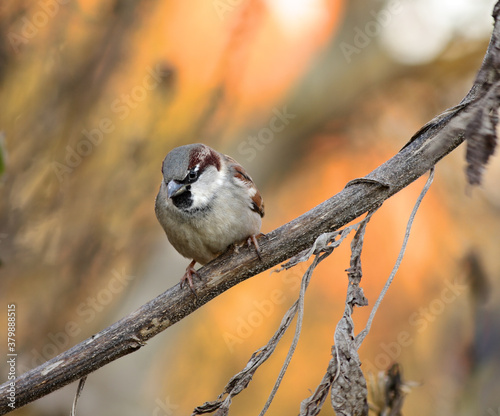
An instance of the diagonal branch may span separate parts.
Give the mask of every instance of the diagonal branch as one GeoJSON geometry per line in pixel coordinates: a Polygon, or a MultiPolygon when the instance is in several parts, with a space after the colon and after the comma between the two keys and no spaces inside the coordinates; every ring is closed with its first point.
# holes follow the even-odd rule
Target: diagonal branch
{"type": "MultiPolygon", "coordinates": [[[[231,287],[286,260],[311,246],[319,235],[336,230],[368,211],[374,208],[421,176],[464,141],[465,132],[472,121],[477,122],[486,104],[490,112],[498,110],[498,94],[489,93],[499,80],[500,10],[500,0],[494,8],[495,26],[488,50],[474,85],[461,103],[437,117],[421,129],[399,153],[360,180],[352,182],[340,192],[301,216],[271,232],[259,240],[262,256],[260,261],[250,249],[241,249],[238,255],[228,251],[198,271],[202,281],[195,283],[198,299],[188,290],[182,290],[178,284],[173,287],[114,324],[38,367],[15,379],[16,409],[85,376],[105,365],[144,346],[146,341],[182,319],[231,287]]],[[[4,383],[0,388],[0,415],[13,410],[8,405],[10,383],[4,383]]]]}

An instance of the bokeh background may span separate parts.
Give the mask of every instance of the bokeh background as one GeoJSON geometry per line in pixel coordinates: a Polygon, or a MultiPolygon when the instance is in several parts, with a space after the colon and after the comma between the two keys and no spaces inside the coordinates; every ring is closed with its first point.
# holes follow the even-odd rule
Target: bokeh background
{"type": "MultiPolygon", "coordinates": [[[[178,282],[189,260],[183,259],[169,245],[153,213],[154,200],[161,178],[160,167],[164,155],[175,146],[201,141],[237,159],[249,171],[264,196],[266,211],[262,231],[268,232],[335,194],[350,180],[368,173],[399,150],[417,129],[435,115],[460,101],[468,90],[484,56],[492,26],[492,0],[363,0],[223,0],[162,2],[149,0],[23,0],[0,3],[0,116],[2,173],[0,179],[0,308],[1,352],[5,349],[7,304],[17,304],[17,372],[28,370],[92,335],[178,282]]],[[[404,415],[500,415],[500,319],[500,224],[499,157],[490,162],[482,188],[468,189],[464,177],[464,148],[458,149],[439,163],[434,183],[418,214],[404,260],[360,353],[365,374],[385,371],[394,360],[400,363],[405,379],[417,382],[405,402],[404,415]]],[[[205,401],[215,399],[231,376],[243,368],[252,352],[264,344],[275,331],[283,314],[296,298],[305,265],[279,274],[266,272],[235,287],[157,337],[140,350],[91,374],[78,407],[82,414],[123,415],[184,415],[205,401]]],[[[318,385],[329,361],[335,326],[343,311],[350,251],[347,242],[317,269],[307,294],[304,326],[298,348],[269,415],[297,414],[300,402],[318,385]]],[[[372,306],[397,257],[408,217],[425,179],[421,179],[385,203],[369,224],[363,255],[363,288],[372,306]]],[[[232,414],[257,415],[270,392],[291,340],[289,333],[267,364],[257,373],[249,388],[233,401],[232,414]]],[[[19,415],[68,415],[76,387],[75,383],[15,412],[19,415]]],[[[355,310],[356,332],[363,328],[370,309],[355,310]]],[[[7,370],[2,359],[0,381],[6,380],[7,370]]],[[[334,414],[328,402],[320,415],[334,414]]]]}

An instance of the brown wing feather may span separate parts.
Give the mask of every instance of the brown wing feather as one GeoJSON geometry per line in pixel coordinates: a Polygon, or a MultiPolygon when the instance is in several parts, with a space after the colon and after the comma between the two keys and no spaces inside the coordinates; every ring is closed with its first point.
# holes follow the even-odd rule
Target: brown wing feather
{"type": "Polygon", "coordinates": [[[250,188],[255,189],[255,193],[251,199],[252,203],[251,209],[256,212],[262,217],[264,216],[264,204],[263,199],[259,191],[256,187],[252,179],[246,172],[244,168],[230,156],[224,155],[228,164],[230,168],[234,169],[234,176],[240,180],[244,183],[250,188]]]}

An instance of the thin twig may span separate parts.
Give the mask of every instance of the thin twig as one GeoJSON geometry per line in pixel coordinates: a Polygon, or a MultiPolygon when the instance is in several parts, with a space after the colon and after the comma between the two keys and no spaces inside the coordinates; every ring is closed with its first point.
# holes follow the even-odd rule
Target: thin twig
{"type": "Polygon", "coordinates": [[[316,255],[312,263],[307,270],[302,280],[300,293],[297,302],[297,317],[295,333],[287,355],[275,384],[259,416],[264,416],[272,402],[279,387],[297,346],[301,331],[304,312],[304,305],[305,293],[313,273],[316,267],[329,253],[321,255],[316,255]]]}
{"type": "Polygon", "coordinates": [[[422,201],[433,181],[434,175],[434,168],[431,168],[428,179],[417,200],[408,221],[404,238],[397,260],[378,298],[373,307],[364,330],[360,332],[356,338],[356,342],[359,347],[370,330],[374,317],[397,272],[403,259],[405,253],[411,230],[415,216],[422,201]]]}
{"type": "Polygon", "coordinates": [[[207,402],[195,408],[192,415],[198,415],[207,413],[211,413],[219,409],[220,414],[226,414],[232,401],[232,398],[240,393],[248,386],[253,376],[257,370],[272,354],[280,341],[290,326],[297,312],[299,301],[297,300],[288,310],[283,317],[279,327],[267,344],[253,353],[250,359],[242,371],[233,376],[227,384],[222,392],[215,401],[207,402]]]}
{"type": "Polygon", "coordinates": [[[76,409],[78,400],[81,395],[82,392],[87,378],[87,376],[84,376],[84,377],[80,379],[75,396],[72,407],[71,411],[70,416],[76,416],[76,409]]]}

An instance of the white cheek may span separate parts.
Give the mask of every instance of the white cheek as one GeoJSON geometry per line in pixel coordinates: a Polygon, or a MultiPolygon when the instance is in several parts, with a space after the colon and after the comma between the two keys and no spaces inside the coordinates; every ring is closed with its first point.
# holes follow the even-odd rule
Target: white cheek
{"type": "Polygon", "coordinates": [[[197,182],[193,184],[191,189],[193,200],[193,208],[198,208],[203,207],[210,203],[210,202],[221,188],[223,185],[223,176],[222,172],[214,171],[206,172],[206,174],[201,177],[197,182]]]}

